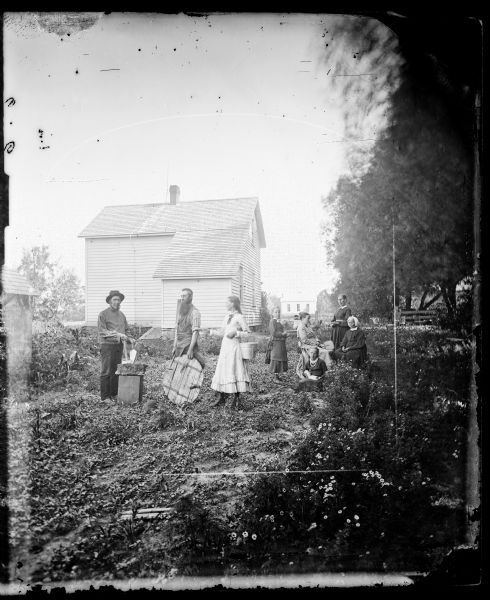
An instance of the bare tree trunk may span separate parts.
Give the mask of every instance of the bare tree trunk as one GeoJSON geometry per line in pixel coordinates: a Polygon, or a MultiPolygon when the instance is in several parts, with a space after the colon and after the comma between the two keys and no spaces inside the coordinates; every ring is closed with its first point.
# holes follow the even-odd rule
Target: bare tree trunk
{"type": "Polygon", "coordinates": [[[424,289],[424,291],[419,304],[419,310],[424,310],[425,308],[425,300],[428,294],[428,289],[424,289]]]}
{"type": "Polygon", "coordinates": [[[441,297],[441,292],[440,292],[437,294],[425,304],[424,309],[426,309],[435,302],[441,297]]]}
{"type": "Polygon", "coordinates": [[[451,318],[454,318],[455,314],[456,304],[456,300],[455,285],[448,284],[441,286],[442,294],[448,313],[451,318]]]}
{"type": "Polygon", "coordinates": [[[405,295],[405,310],[411,310],[412,308],[412,294],[410,291],[409,293],[405,295]]]}

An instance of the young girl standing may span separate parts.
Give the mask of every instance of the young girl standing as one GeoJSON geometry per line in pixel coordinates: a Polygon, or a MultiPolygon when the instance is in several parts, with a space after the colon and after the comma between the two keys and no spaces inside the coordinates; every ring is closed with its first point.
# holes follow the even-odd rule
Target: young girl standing
{"type": "Polygon", "coordinates": [[[241,311],[239,298],[235,296],[229,296],[226,305],[228,312],[223,322],[223,338],[216,368],[211,384],[211,388],[219,393],[219,398],[213,403],[213,407],[225,403],[226,395],[234,395],[232,407],[238,409],[239,397],[240,393],[252,391],[247,361],[243,359],[240,346],[240,339],[246,336],[250,331],[241,311]]]}

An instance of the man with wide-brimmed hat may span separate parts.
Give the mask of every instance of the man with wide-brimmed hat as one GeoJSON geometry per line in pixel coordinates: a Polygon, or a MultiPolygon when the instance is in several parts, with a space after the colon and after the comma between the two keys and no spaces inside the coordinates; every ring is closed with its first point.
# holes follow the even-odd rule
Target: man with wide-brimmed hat
{"type": "Polygon", "coordinates": [[[121,362],[123,346],[123,342],[127,342],[134,343],[134,340],[128,335],[129,327],[125,316],[120,309],[120,305],[125,297],[119,290],[111,290],[106,299],[109,306],[99,314],[98,321],[98,327],[101,357],[101,365],[100,388],[102,400],[113,399],[117,398],[118,388],[118,376],[115,374],[117,367],[121,362]]]}

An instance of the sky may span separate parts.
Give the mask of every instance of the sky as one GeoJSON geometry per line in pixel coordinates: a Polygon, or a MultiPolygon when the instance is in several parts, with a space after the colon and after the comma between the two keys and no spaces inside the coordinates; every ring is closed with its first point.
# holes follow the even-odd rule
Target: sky
{"type": "Polygon", "coordinates": [[[30,13],[9,13],[4,30],[4,100],[15,98],[5,105],[4,142],[15,141],[15,147],[6,157],[6,171],[10,178],[10,224],[6,231],[6,266],[17,267],[24,249],[45,243],[61,266],[73,269],[84,283],[84,240],[77,236],[105,205],[168,202],[168,185],[179,185],[182,201],[258,196],[268,245],[262,251],[262,289],[285,299],[315,298],[322,289],[331,289],[336,275],[326,266],[320,228],[325,215],[321,202],[347,167],[340,103],[332,88],[324,58],[325,39],[321,36],[330,19],[328,15],[231,14],[202,17],[124,13],[86,13],[89,26],[66,25],[67,14],[41,19],[30,13]]]}

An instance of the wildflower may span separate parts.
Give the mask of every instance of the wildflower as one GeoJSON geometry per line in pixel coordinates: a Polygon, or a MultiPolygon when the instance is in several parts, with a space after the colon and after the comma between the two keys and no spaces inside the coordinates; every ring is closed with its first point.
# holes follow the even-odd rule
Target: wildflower
{"type": "Polygon", "coordinates": [[[360,527],[360,523],[356,523],[356,527],[360,527]]]}
{"type": "Polygon", "coordinates": [[[317,459],[321,459],[322,457],[323,456],[319,453],[317,453],[316,456],[317,459]]]}
{"type": "Polygon", "coordinates": [[[307,531],[309,531],[316,528],[317,526],[316,522],[315,522],[311,523],[311,524],[307,531]]]}
{"type": "Polygon", "coordinates": [[[422,481],[422,485],[426,485],[426,482],[424,481],[422,481]]]}
{"type": "Polygon", "coordinates": [[[251,534],[253,535],[251,536],[253,540],[256,540],[257,539],[257,535],[254,533],[255,534],[251,534]]]}
{"type": "Polygon", "coordinates": [[[284,511],[281,510],[280,513],[281,517],[284,513],[284,511]]]}
{"type": "Polygon", "coordinates": [[[340,508],[338,511],[338,514],[342,514],[342,510],[340,508]]]}
{"type": "Polygon", "coordinates": [[[350,521],[352,520],[348,519],[345,521],[350,524],[352,522],[350,521]]]}
{"type": "Polygon", "coordinates": [[[270,515],[270,518],[271,522],[274,522],[274,515],[270,515]]]}
{"type": "Polygon", "coordinates": [[[247,533],[246,531],[242,533],[242,536],[245,538],[249,537],[248,536],[248,531],[247,533]]]}
{"type": "Polygon", "coordinates": [[[232,532],[231,535],[232,539],[236,539],[237,535],[235,532],[232,532]]]}
{"type": "Polygon", "coordinates": [[[324,520],[328,519],[328,517],[329,516],[325,515],[323,517],[324,520]]]}
{"type": "Polygon", "coordinates": [[[359,520],[359,516],[356,514],[355,516],[354,514],[354,519],[357,520],[359,520]]]}
{"type": "Polygon", "coordinates": [[[354,486],[357,484],[354,482],[352,482],[351,485],[354,486]]]}

